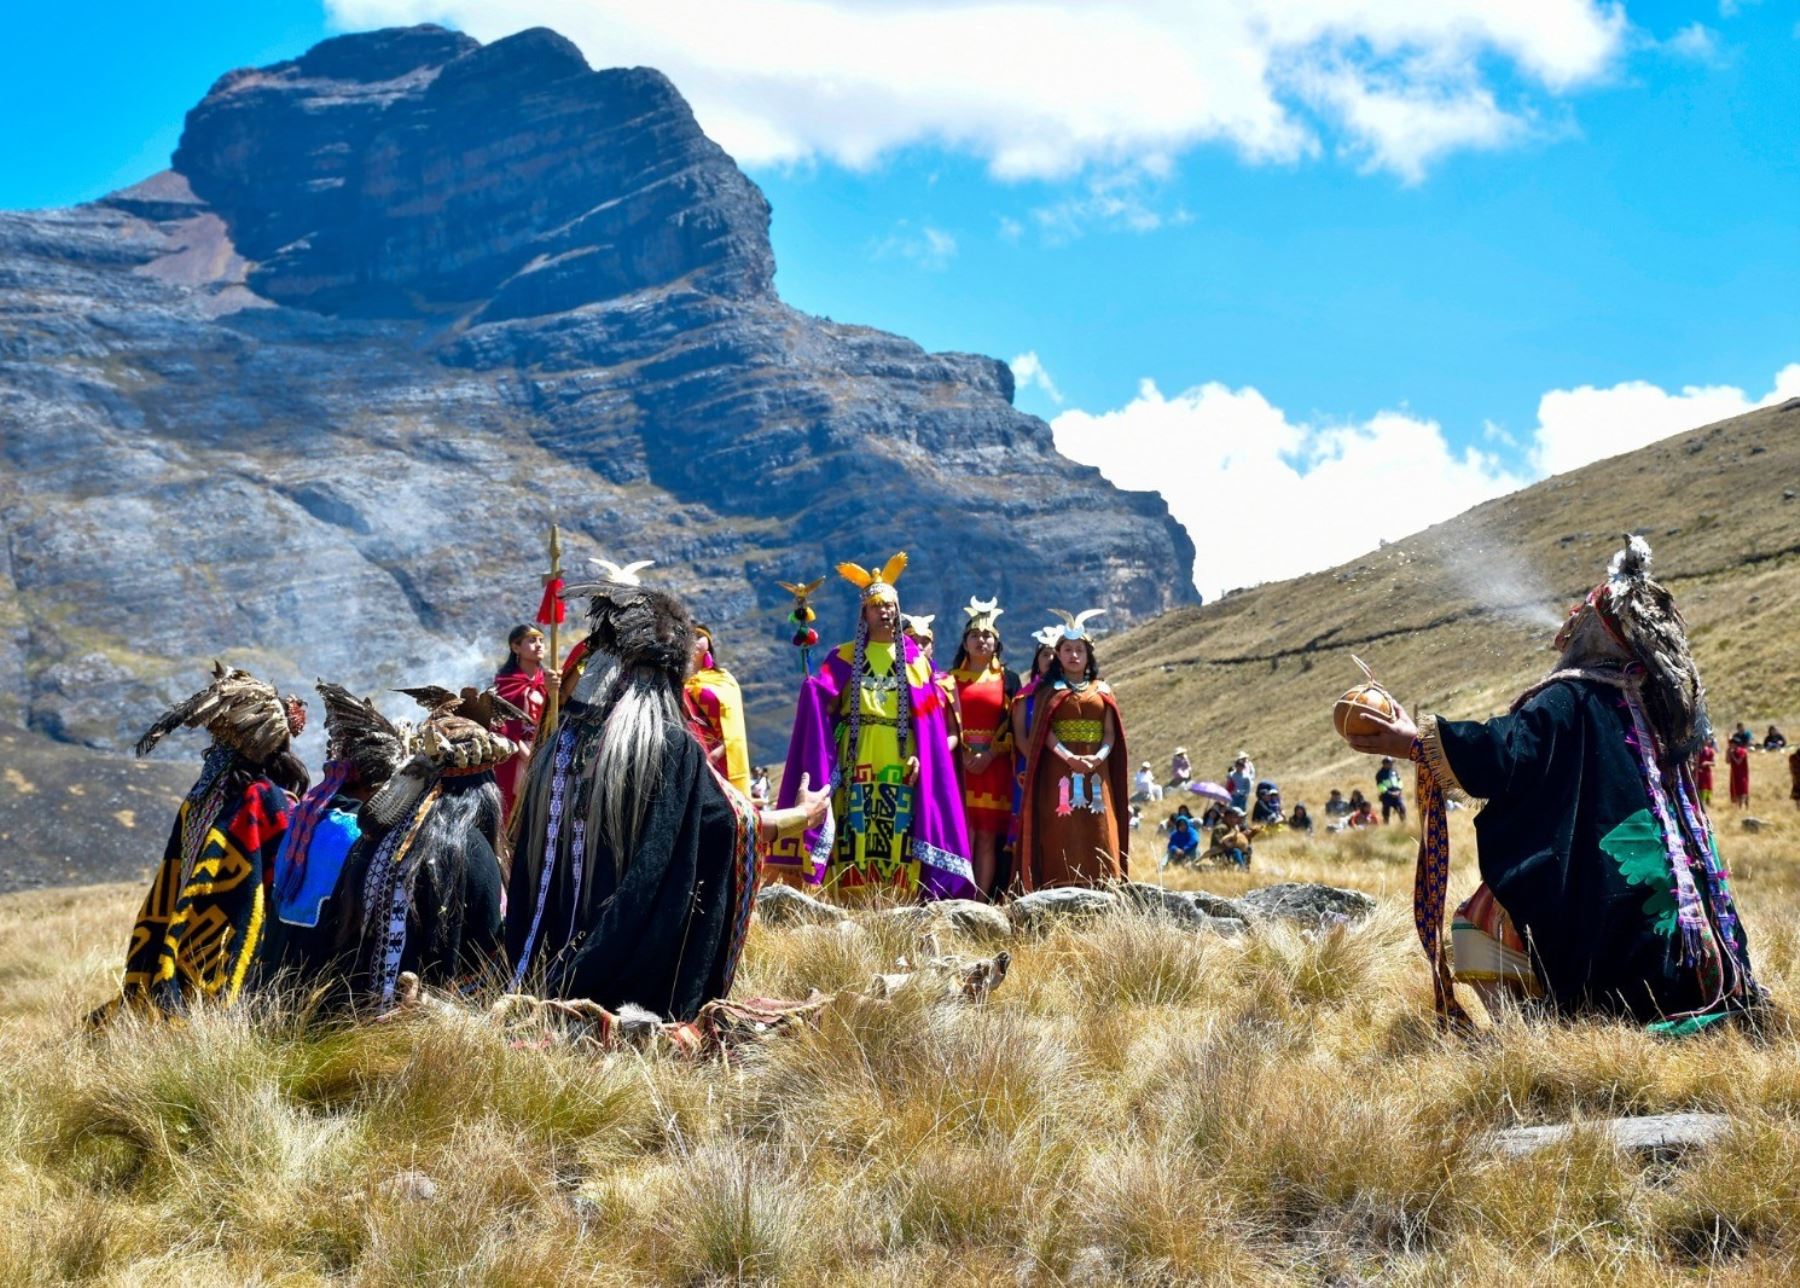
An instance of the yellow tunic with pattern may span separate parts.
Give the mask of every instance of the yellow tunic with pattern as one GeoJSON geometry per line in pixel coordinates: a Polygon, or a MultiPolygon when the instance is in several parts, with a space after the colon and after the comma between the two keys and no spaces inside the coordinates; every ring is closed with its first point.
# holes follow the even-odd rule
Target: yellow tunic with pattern
{"type": "MultiPolygon", "coordinates": [[[[865,646],[866,674],[852,677],[838,703],[837,760],[843,768],[843,784],[834,795],[833,808],[838,830],[827,884],[843,889],[883,887],[908,897],[918,892],[919,862],[908,853],[914,791],[905,782],[905,762],[899,738],[900,683],[910,683],[915,688],[931,683],[931,669],[923,659],[913,663],[903,677],[895,666],[896,645],[870,641],[865,646]],[[853,701],[860,709],[858,744],[852,757],[848,745],[853,701]]],[[[853,661],[854,644],[839,650],[853,661]]]]}

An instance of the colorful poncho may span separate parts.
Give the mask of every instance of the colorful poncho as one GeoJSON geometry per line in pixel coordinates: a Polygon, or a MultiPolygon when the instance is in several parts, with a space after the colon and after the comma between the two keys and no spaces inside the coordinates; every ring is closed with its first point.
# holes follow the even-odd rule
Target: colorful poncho
{"type": "MultiPolygon", "coordinates": [[[[778,843],[767,858],[767,869],[813,886],[853,875],[832,870],[855,866],[855,849],[843,837],[856,837],[857,829],[891,825],[903,835],[894,861],[866,869],[879,883],[926,899],[979,897],[973,879],[961,790],[948,744],[948,700],[917,644],[903,639],[904,679],[909,717],[904,751],[919,760],[918,782],[908,785],[893,781],[893,766],[873,767],[882,781],[853,784],[856,765],[846,763],[851,700],[865,700],[856,690],[871,687],[853,682],[854,643],[838,647],[802,686],[778,803],[783,808],[794,805],[803,774],[815,789],[828,782],[833,789],[832,826],[778,843]],[[877,811],[857,807],[871,795],[869,787],[882,792],[877,811]],[[864,786],[860,801],[851,788],[864,786]]],[[[861,853],[871,853],[865,830],[861,853]]],[[[879,717],[870,717],[864,725],[878,727],[879,717]]],[[[876,883],[853,878],[852,884],[876,883]]]]}
{"type": "Polygon", "coordinates": [[[165,852],[135,924],[126,960],[121,1001],[171,1014],[183,1013],[195,999],[235,1001],[256,966],[263,945],[276,857],[290,820],[291,801],[286,793],[231,752],[214,747],[202,775],[180,807],[165,852]]]}

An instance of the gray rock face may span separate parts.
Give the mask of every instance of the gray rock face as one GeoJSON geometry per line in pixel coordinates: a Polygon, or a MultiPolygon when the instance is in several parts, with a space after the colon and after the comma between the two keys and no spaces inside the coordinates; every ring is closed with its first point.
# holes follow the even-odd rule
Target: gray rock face
{"type": "MultiPolygon", "coordinates": [[[[587,554],[657,559],[657,582],[681,593],[719,632],[724,660],[744,682],[755,756],[772,760],[784,745],[795,683],[777,579],[810,579],[844,558],[867,563],[906,548],[914,562],[901,589],[908,611],[950,611],[971,593],[997,594],[1023,629],[1069,601],[1102,605],[1119,626],[1191,600],[1192,544],[1155,495],[1123,493],[1056,454],[1047,425],[1012,408],[1012,374],[993,358],[927,352],[904,338],[799,314],[776,297],[763,195],[699,129],[674,86],[649,70],[593,71],[553,32],[529,31],[487,46],[436,28],[342,36],[282,65],[225,75],[190,115],[171,170],[88,207],[0,215],[0,717],[53,739],[116,754],[219,653],[301,693],[320,675],[368,693],[396,683],[481,680],[501,660],[505,630],[536,608],[545,529],[560,522],[576,572],[587,554]]],[[[818,601],[826,642],[849,635],[854,600],[839,586],[818,601]]],[[[158,754],[197,759],[193,737],[158,754]]]]}
{"type": "Polygon", "coordinates": [[[1118,892],[1128,905],[1145,912],[1166,915],[1186,928],[1228,935],[1241,934],[1247,927],[1247,912],[1233,901],[1197,892],[1179,891],[1146,883],[1128,882],[1118,887],[1118,892]]]}
{"type": "Polygon", "coordinates": [[[1284,883],[1251,891],[1235,902],[1253,916],[1283,919],[1310,926],[1317,926],[1331,920],[1357,921],[1371,914],[1376,909],[1376,900],[1362,892],[1313,883],[1284,883]]]}

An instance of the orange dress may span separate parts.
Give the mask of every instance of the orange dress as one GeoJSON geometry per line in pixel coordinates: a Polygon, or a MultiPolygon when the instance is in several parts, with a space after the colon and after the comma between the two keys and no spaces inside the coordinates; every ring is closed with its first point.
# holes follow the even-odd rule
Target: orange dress
{"type": "Polygon", "coordinates": [[[1046,692],[1040,689],[1033,717],[1032,745],[1022,812],[1020,878],[1025,890],[1077,885],[1092,886],[1127,876],[1128,825],[1125,815],[1129,793],[1125,772],[1124,732],[1111,693],[1102,681],[1095,681],[1078,690],[1059,684],[1046,692]],[[1073,755],[1093,755],[1102,745],[1106,715],[1111,710],[1115,721],[1115,743],[1108,760],[1096,773],[1078,774],[1052,749],[1058,741],[1073,755]]]}

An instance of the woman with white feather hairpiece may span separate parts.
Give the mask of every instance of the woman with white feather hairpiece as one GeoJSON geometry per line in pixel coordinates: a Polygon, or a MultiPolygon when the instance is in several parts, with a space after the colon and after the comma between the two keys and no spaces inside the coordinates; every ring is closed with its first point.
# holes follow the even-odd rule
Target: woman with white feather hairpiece
{"type": "Polygon", "coordinates": [[[1055,659],[1038,684],[1027,745],[1025,783],[1020,809],[1017,860],[1019,883],[1025,891],[1071,885],[1090,886],[1128,876],[1130,782],[1124,727],[1116,699],[1102,679],[1087,623],[1103,610],[1089,609],[1075,616],[1061,610],[1055,659]]]}

